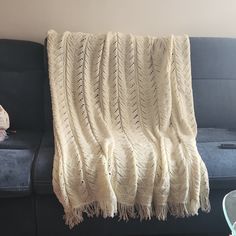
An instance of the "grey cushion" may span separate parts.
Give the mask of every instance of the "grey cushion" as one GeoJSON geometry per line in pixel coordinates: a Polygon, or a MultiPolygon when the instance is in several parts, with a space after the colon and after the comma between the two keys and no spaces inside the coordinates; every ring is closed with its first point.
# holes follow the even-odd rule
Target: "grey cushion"
{"type": "Polygon", "coordinates": [[[30,150],[24,149],[0,149],[0,197],[11,197],[26,196],[30,194],[31,190],[30,184],[31,182],[30,174],[31,170],[31,165],[34,157],[34,153],[30,150]]]}
{"type": "Polygon", "coordinates": [[[202,128],[198,130],[198,139],[197,137],[198,142],[197,144],[199,152],[202,158],[205,163],[208,170],[210,181],[210,185],[211,189],[229,189],[236,185],[236,149],[223,149],[219,148],[221,143],[231,143],[236,144],[236,130],[224,129],[202,128]]]}
{"type": "Polygon", "coordinates": [[[231,128],[236,128],[236,108],[235,104],[236,98],[236,43],[235,39],[225,38],[190,38],[191,48],[191,63],[192,67],[193,89],[195,108],[197,122],[199,127],[231,128]]]}
{"type": "Polygon", "coordinates": [[[30,195],[31,191],[31,175],[32,165],[34,158],[37,153],[40,144],[41,138],[41,132],[36,133],[27,131],[16,131],[18,133],[9,135],[9,138],[2,142],[0,142],[0,198],[5,197],[14,197],[25,196],[30,195]]]}

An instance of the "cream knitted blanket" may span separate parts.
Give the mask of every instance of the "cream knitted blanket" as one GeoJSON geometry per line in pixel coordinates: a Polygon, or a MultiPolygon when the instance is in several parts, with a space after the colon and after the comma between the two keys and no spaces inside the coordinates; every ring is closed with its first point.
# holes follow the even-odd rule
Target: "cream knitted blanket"
{"type": "Polygon", "coordinates": [[[166,219],[168,212],[177,217],[191,216],[197,214],[200,207],[205,211],[209,211],[210,207],[208,197],[209,193],[208,176],[206,168],[197,150],[195,137],[197,130],[194,112],[192,91],[189,38],[187,36],[159,38],[149,37],[141,37],[116,33],[99,34],[73,33],[67,32],[60,34],[49,30],[48,39],[49,73],[54,123],[55,151],[53,174],[53,188],[64,208],[66,222],[71,227],[81,222],[85,212],[88,216],[101,215],[105,217],[117,215],[122,219],[126,220],[131,217],[138,217],[142,219],[148,219],[152,216],[162,220],[166,219]]]}

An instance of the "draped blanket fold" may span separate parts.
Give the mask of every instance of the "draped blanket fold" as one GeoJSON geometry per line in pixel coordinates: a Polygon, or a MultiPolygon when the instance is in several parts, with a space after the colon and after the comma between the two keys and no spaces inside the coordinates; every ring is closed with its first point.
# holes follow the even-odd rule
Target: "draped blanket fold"
{"type": "Polygon", "coordinates": [[[81,222],[85,213],[89,216],[100,215],[104,217],[112,217],[116,215],[125,220],[136,217],[143,219],[149,219],[154,216],[161,220],[165,220],[168,213],[177,217],[196,215],[200,207],[204,211],[210,211],[209,196],[209,187],[207,170],[197,150],[196,141],[197,128],[194,111],[192,89],[190,57],[190,45],[188,36],[175,36],[159,38],[135,36],[128,34],[115,33],[99,34],[75,33],[67,32],[59,34],[51,30],[48,34],[48,42],[49,73],[54,125],[55,149],[53,172],[53,190],[64,207],[66,223],[71,227],[81,222]]]}

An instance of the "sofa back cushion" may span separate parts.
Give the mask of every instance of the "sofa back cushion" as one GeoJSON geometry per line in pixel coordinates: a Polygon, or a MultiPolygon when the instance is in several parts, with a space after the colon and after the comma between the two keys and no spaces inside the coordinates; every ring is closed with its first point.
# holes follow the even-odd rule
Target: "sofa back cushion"
{"type": "Polygon", "coordinates": [[[0,103],[5,109],[9,115],[12,129],[22,129],[39,130],[43,129],[44,122],[43,115],[44,117],[43,108],[43,85],[45,78],[45,72],[43,60],[43,45],[37,43],[26,41],[1,39],[0,42],[0,103]]]}
{"type": "Polygon", "coordinates": [[[191,61],[192,67],[193,89],[196,116],[198,125],[198,127],[206,127],[229,128],[236,128],[236,39],[226,38],[206,38],[190,38],[191,48],[191,61]]]}

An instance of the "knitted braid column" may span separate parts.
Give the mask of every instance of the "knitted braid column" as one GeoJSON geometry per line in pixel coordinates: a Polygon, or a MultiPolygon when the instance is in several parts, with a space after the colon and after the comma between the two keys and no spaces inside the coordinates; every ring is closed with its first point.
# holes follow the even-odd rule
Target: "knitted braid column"
{"type": "Polygon", "coordinates": [[[178,141],[176,147],[176,155],[175,159],[179,158],[179,169],[184,166],[185,172],[185,177],[184,177],[178,181],[182,183],[185,182],[185,188],[181,192],[186,194],[182,198],[187,207],[186,212],[187,215],[195,215],[200,205],[204,211],[210,211],[210,206],[208,198],[209,196],[209,182],[206,168],[198,152],[196,143],[197,127],[194,111],[194,107],[192,91],[192,86],[190,58],[190,44],[188,36],[184,37],[173,37],[173,47],[172,70],[171,78],[172,100],[172,115],[171,119],[173,128],[175,132],[175,135],[178,141]]]}

